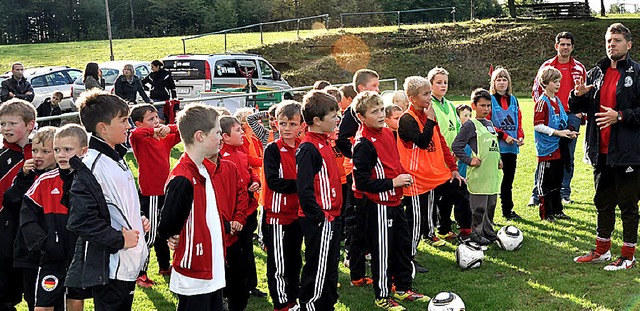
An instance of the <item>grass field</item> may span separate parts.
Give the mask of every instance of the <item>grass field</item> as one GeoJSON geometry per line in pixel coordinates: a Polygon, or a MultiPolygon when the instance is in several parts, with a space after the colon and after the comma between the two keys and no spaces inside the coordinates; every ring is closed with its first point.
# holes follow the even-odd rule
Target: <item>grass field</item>
{"type": "MultiPolygon", "coordinates": [[[[419,248],[418,260],[430,269],[429,273],[417,275],[413,285],[417,291],[432,296],[441,291],[452,291],[460,295],[465,302],[468,310],[636,310],[640,307],[640,277],[636,269],[617,272],[604,272],[602,264],[592,265],[580,265],[573,263],[572,258],[593,248],[595,238],[595,209],[592,203],[593,185],[591,168],[579,160],[582,156],[583,137],[579,138],[572,197],[575,203],[565,207],[565,212],[574,218],[570,221],[562,221],[552,224],[538,220],[537,208],[526,207],[532,188],[532,178],[536,164],[533,141],[532,116],[532,100],[524,97],[520,99],[526,136],[519,158],[514,190],[515,210],[525,219],[519,222],[506,222],[497,211],[495,220],[498,227],[509,223],[518,226],[524,233],[525,239],[523,248],[515,252],[506,252],[493,245],[485,252],[485,261],[480,269],[462,272],[456,265],[454,255],[455,246],[449,244],[441,248],[435,248],[422,243],[419,248]]],[[[136,289],[134,310],[174,310],[176,301],[168,289],[168,280],[158,276],[156,262],[152,259],[149,276],[159,284],[151,289],[136,289]]],[[[354,288],[349,286],[348,270],[340,263],[340,298],[337,310],[374,310],[372,288],[354,288]]],[[[254,251],[258,268],[259,288],[266,292],[265,268],[266,254],[255,246],[254,251]]],[[[267,298],[261,299],[251,298],[247,310],[271,310],[272,306],[267,298]]],[[[613,237],[612,253],[617,257],[621,244],[621,227],[618,222],[613,237]]],[[[416,303],[404,303],[409,310],[425,310],[427,305],[416,303]]],[[[175,162],[181,150],[175,149],[173,154],[175,162]]],[[[135,161],[129,156],[129,163],[135,168],[135,161]]],[[[457,98],[457,103],[466,102],[464,98],[457,98]]],[[[92,310],[89,302],[85,310],[92,310]]],[[[22,304],[20,310],[27,309],[22,304]]]]}

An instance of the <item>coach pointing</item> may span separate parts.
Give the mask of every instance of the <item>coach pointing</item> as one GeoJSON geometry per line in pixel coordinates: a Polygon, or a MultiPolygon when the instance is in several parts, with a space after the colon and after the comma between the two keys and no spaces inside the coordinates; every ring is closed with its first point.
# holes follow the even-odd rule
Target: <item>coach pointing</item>
{"type": "Polygon", "coordinates": [[[592,262],[603,262],[611,260],[611,234],[614,228],[616,205],[620,208],[623,227],[623,243],[620,257],[603,268],[608,271],[627,269],[635,266],[635,253],[638,231],[638,204],[640,193],[640,64],[630,59],[629,52],[632,46],[631,34],[628,28],[620,23],[614,23],[606,30],[605,41],[607,57],[599,62],[588,72],[586,81],[582,81],[576,85],[570,97],[570,110],[575,113],[587,113],[588,119],[586,137],[586,156],[594,168],[595,193],[594,200],[597,211],[597,228],[596,249],[587,254],[574,259],[577,263],[592,262]]]}

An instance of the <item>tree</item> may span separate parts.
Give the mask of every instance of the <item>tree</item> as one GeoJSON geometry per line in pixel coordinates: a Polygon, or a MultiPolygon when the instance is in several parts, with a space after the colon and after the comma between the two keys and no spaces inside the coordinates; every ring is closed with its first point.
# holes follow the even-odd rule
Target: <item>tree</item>
{"type": "Polygon", "coordinates": [[[601,16],[604,17],[606,16],[605,7],[604,0],[602,0],[600,1],[601,5],[601,16]]]}
{"type": "Polygon", "coordinates": [[[511,18],[516,18],[516,9],[515,0],[508,0],[508,4],[509,14],[511,18]]]}

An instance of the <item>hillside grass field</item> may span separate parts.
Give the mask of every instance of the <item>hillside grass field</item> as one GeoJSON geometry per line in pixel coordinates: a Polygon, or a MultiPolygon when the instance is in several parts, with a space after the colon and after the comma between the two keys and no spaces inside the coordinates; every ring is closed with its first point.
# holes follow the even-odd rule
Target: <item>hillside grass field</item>
{"type": "MultiPolygon", "coordinates": [[[[585,253],[593,247],[595,242],[596,214],[592,199],[594,191],[591,168],[580,160],[582,156],[583,136],[578,141],[572,199],[576,202],[566,206],[565,211],[574,220],[551,223],[539,221],[537,207],[526,207],[531,192],[536,161],[533,139],[533,104],[530,98],[520,97],[526,139],[518,159],[518,166],[513,191],[516,210],[524,219],[518,222],[505,221],[497,209],[495,221],[498,228],[507,224],[515,225],[523,231],[525,238],[523,248],[514,252],[505,252],[492,244],[485,253],[485,261],[479,269],[463,271],[458,268],[454,257],[455,245],[448,244],[438,249],[421,242],[417,260],[429,268],[430,272],[417,275],[413,285],[417,291],[432,296],[442,291],[456,292],[464,300],[468,310],[636,310],[640,307],[640,277],[637,269],[614,272],[603,271],[603,264],[587,264],[579,265],[573,262],[573,257],[585,253]]],[[[136,288],[134,310],[175,310],[176,299],[168,289],[168,278],[162,278],[157,273],[157,265],[153,253],[148,274],[159,283],[151,289],[136,288]]],[[[340,263],[340,298],[336,310],[374,310],[372,287],[356,288],[349,286],[349,270],[340,263]]],[[[265,271],[266,253],[255,245],[254,252],[256,258],[260,290],[267,292],[265,271]]],[[[251,297],[247,311],[273,310],[268,298],[260,299],[251,297]]],[[[621,227],[619,219],[613,236],[612,253],[617,257],[621,243],[621,227]]],[[[426,303],[403,303],[410,310],[426,310],[426,303]]],[[[137,176],[136,161],[130,153],[127,159],[137,176]]],[[[172,153],[174,163],[179,156],[182,146],[172,153]]],[[[466,98],[455,97],[456,104],[469,102],[466,98]]],[[[90,311],[93,307],[89,301],[85,309],[90,311]]],[[[23,304],[19,310],[27,310],[23,304]]]]}

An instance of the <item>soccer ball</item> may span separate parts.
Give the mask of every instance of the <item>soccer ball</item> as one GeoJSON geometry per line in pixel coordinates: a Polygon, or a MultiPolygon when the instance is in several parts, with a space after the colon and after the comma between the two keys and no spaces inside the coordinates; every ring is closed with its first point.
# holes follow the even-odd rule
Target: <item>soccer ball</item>
{"type": "Polygon", "coordinates": [[[497,234],[498,239],[497,242],[502,249],[509,251],[513,251],[517,250],[522,246],[523,240],[523,234],[516,226],[508,225],[510,226],[505,226],[500,229],[497,234]]]}
{"type": "Polygon", "coordinates": [[[465,305],[461,298],[457,294],[450,292],[441,292],[431,299],[428,305],[428,311],[465,311],[465,305]]]}
{"type": "Polygon", "coordinates": [[[464,270],[469,269],[476,268],[480,267],[483,261],[484,257],[484,253],[481,246],[474,242],[470,242],[463,244],[459,245],[455,252],[456,256],[456,260],[459,266],[464,270]]]}

